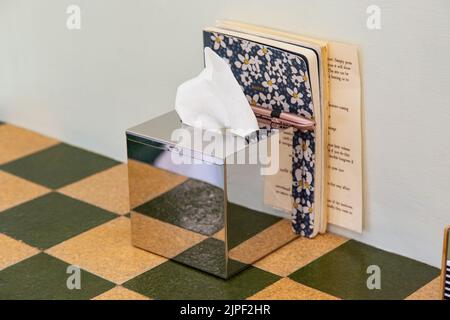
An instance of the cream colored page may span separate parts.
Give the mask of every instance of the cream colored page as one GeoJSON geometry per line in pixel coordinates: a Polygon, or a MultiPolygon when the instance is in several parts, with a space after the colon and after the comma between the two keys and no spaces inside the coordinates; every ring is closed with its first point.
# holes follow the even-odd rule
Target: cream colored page
{"type": "MultiPolygon", "coordinates": [[[[293,147],[292,143],[293,139],[293,128],[289,128],[279,132],[279,171],[273,175],[269,175],[265,177],[264,192],[264,200],[265,204],[290,213],[292,209],[292,153],[293,147]]],[[[274,135],[272,138],[276,138],[274,135]]]]}
{"type": "Polygon", "coordinates": [[[329,154],[328,169],[329,174],[327,203],[329,223],[357,232],[362,233],[362,170],[361,147],[361,86],[357,48],[353,46],[336,43],[329,43],[328,50],[330,98],[329,105],[329,125],[328,150],[329,154]]]}

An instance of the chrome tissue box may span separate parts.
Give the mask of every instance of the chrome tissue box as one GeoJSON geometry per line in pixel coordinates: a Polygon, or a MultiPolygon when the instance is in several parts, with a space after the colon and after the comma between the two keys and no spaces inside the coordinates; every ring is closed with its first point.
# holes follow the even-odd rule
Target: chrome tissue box
{"type": "MultiPolygon", "coordinates": [[[[226,279],[247,267],[264,256],[297,237],[291,228],[291,221],[278,210],[264,203],[264,177],[261,173],[261,163],[241,163],[235,159],[249,154],[252,145],[261,143],[269,138],[256,139],[256,141],[243,143],[231,152],[210,152],[194,143],[188,147],[178,139],[174,139],[174,132],[180,129],[195,136],[196,129],[184,125],[180,122],[177,113],[173,111],[129,129],[126,133],[127,145],[130,204],[131,212],[132,244],[137,247],[226,279]]],[[[225,144],[234,136],[228,133],[219,133],[214,138],[222,137],[225,144]]],[[[211,141],[211,136],[203,135],[201,139],[211,141]]]]}

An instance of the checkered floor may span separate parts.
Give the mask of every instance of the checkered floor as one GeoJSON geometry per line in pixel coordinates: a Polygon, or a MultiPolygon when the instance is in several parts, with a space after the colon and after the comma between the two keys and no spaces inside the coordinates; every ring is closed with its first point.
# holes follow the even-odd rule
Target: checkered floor
{"type": "Polygon", "coordinates": [[[131,246],[126,165],[9,124],[0,124],[0,299],[406,299],[437,299],[439,295],[439,269],[331,234],[319,236],[313,240],[297,239],[227,281],[217,278],[131,246]],[[368,290],[366,283],[368,276],[366,270],[369,265],[378,265],[381,269],[381,290],[368,290]],[[67,269],[71,264],[81,267],[81,289],[68,290],[67,285],[70,274],[67,269]]]}

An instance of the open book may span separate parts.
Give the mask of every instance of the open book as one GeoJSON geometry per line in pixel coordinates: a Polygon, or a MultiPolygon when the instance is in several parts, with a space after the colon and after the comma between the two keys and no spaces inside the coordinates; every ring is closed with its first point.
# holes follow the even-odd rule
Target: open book
{"type": "MultiPolygon", "coordinates": [[[[281,137],[280,141],[289,147],[279,148],[288,154],[282,155],[285,159],[281,163],[287,168],[281,168],[280,176],[268,177],[266,182],[267,204],[285,210],[287,216],[291,216],[295,232],[308,237],[313,237],[320,232],[325,232],[329,222],[361,233],[362,225],[362,199],[355,200],[355,196],[361,198],[361,174],[360,123],[359,128],[359,148],[352,147],[352,154],[345,157],[358,162],[359,168],[351,168],[345,175],[346,168],[338,168],[341,162],[350,162],[338,155],[336,158],[330,157],[329,130],[330,104],[329,77],[329,43],[322,41],[284,32],[232,21],[219,21],[216,26],[204,29],[204,46],[208,46],[228,62],[237,80],[241,86],[249,102],[257,113],[264,115],[264,110],[268,110],[273,117],[288,114],[315,124],[309,128],[294,128],[285,132],[289,136],[281,137]],[[330,179],[334,171],[342,173],[336,180],[330,179]],[[350,174],[352,182],[350,187],[344,182],[350,174]],[[346,191],[351,188],[351,192],[339,194],[342,190],[346,191]],[[338,162],[330,166],[329,160],[338,162]],[[355,172],[359,172],[359,177],[355,177],[355,172]],[[329,198],[330,191],[334,198],[329,198]]],[[[357,74],[359,86],[359,71],[353,62],[353,73],[357,74]]],[[[344,127],[351,124],[341,120],[339,126],[344,127]]],[[[359,108],[356,117],[360,117],[359,108]]],[[[333,140],[333,144],[337,148],[337,143],[333,140]]],[[[349,150],[345,145],[344,149],[349,150]]]]}

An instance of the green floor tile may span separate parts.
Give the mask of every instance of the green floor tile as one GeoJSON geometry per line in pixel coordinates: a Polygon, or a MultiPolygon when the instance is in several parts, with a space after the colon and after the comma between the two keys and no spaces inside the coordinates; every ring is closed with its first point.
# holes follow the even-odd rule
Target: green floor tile
{"type": "MultiPolygon", "coordinates": [[[[68,278],[74,275],[73,271],[67,269],[69,264],[43,253],[41,253],[0,271],[0,300],[27,299],[33,300],[38,299],[52,300],[57,299],[90,299],[116,286],[108,281],[81,269],[80,276],[80,289],[74,289],[70,290],[67,286],[68,278]]],[[[70,278],[69,283],[73,282],[70,278]]]]}
{"type": "Polygon", "coordinates": [[[405,257],[374,248],[356,241],[351,240],[332,251],[293,273],[289,278],[311,287],[344,299],[403,299],[439,275],[438,269],[405,257]],[[367,281],[372,274],[368,274],[366,269],[372,265],[379,266],[381,273],[381,290],[367,288],[367,281]]]}
{"type": "Polygon", "coordinates": [[[35,247],[46,249],[50,247],[98,225],[117,217],[118,216],[105,210],[57,193],[50,193],[23,204],[4,211],[0,215],[0,231],[16,239],[21,240],[35,247]]]}
{"type": "Polygon", "coordinates": [[[136,208],[135,211],[194,232],[209,236],[223,228],[223,208],[224,204],[223,195],[223,191],[219,188],[198,180],[190,179],[185,182],[154,199],[136,208]]]}
{"type": "Polygon", "coordinates": [[[269,285],[277,281],[280,277],[257,268],[251,267],[236,275],[228,280],[224,280],[195,269],[170,261],[168,261],[148,271],[125,283],[124,287],[128,288],[155,299],[244,299],[258,292],[269,285]]]}
{"type": "Polygon", "coordinates": [[[0,167],[3,170],[8,172],[53,189],[62,187],[70,183],[74,182],[118,164],[118,162],[108,158],[62,143],[44,150],[6,164],[0,167]]]}
{"type": "Polygon", "coordinates": [[[228,267],[226,267],[225,252],[225,246],[224,242],[214,238],[209,238],[176,256],[174,260],[197,268],[215,275],[222,278],[228,278],[228,276],[232,275],[248,267],[248,265],[231,259],[228,262],[228,267]]]}

